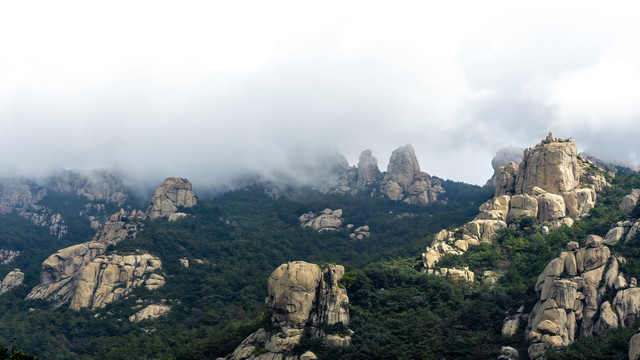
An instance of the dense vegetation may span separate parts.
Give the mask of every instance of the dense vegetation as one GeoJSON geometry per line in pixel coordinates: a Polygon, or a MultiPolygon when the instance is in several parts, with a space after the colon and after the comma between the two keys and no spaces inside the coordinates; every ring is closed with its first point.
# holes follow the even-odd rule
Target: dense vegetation
{"type": "MultiPolygon", "coordinates": [[[[496,359],[502,345],[516,346],[525,357],[527,345],[520,333],[513,338],[502,337],[500,332],[506,311],[513,313],[521,305],[529,312],[537,299],[533,287],[539,272],[572,240],[581,241],[590,233],[603,236],[613,223],[630,217],[617,209],[620,199],[633,188],[640,188],[640,176],[624,175],[613,180],[614,185],[599,195],[598,204],[589,216],[570,228],[562,227],[543,236],[533,219],[521,218],[500,233],[493,243],[473,247],[462,256],[446,256],[439,266],[470,266],[478,280],[473,284],[454,282],[419,272],[421,254],[431,235],[443,228],[453,228],[471,219],[477,212],[477,206],[491,196],[491,190],[447,181],[443,182],[449,198],[449,203],[417,207],[376,198],[334,194],[322,194],[306,189],[275,200],[269,199],[259,187],[226,193],[210,201],[200,200],[197,207],[182,210],[193,216],[175,222],[157,221],[145,224],[145,230],[134,239],[123,241],[112,249],[121,253],[148,251],[163,259],[166,285],[157,291],[138,290],[125,300],[94,312],[52,308],[48,303],[22,301],[37,279],[37,269],[44,258],[67,243],[49,236],[47,232],[15,216],[0,216],[0,247],[21,246],[32,254],[0,268],[2,275],[19,265],[28,271],[27,285],[0,296],[0,343],[25,350],[42,358],[89,359],[129,359],[168,359],[214,358],[231,353],[238,343],[268,320],[263,304],[266,293],[266,279],[274,268],[287,261],[303,260],[320,264],[341,263],[348,269],[342,283],[349,292],[354,345],[343,349],[327,349],[320,341],[308,344],[321,359],[496,359]],[[362,240],[351,240],[346,231],[320,233],[299,227],[298,216],[309,211],[319,211],[325,208],[342,209],[346,223],[371,226],[372,237],[362,240]],[[137,324],[126,319],[139,308],[139,299],[170,304],[173,310],[166,316],[137,324]],[[495,287],[483,284],[483,270],[495,270],[502,275],[495,287]],[[190,260],[190,266],[186,269],[179,264],[182,257],[190,260]]],[[[563,351],[548,354],[551,359],[581,358],[576,354],[587,352],[597,358],[617,358],[624,355],[632,331],[627,328],[614,330],[607,337],[582,339],[563,351]]],[[[612,248],[629,259],[623,270],[626,276],[640,276],[640,239],[612,248]]],[[[60,209],[65,208],[64,198],[52,198],[60,209]]],[[[640,206],[631,216],[640,217],[640,206]]]]}
{"type": "MultiPolygon", "coordinates": [[[[353,268],[361,268],[376,260],[412,256],[422,252],[428,235],[453,224],[461,224],[475,215],[478,205],[490,197],[490,189],[444,181],[449,197],[448,204],[417,207],[377,198],[334,194],[326,195],[305,188],[278,200],[269,199],[259,187],[226,193],[210,201],[200,200],[197,207],[183,210],[193,215],[177,222],[156,221],[147,223],[137,238],[121,242],[113,250],[123,253],[147,251],[157,255],[163,260],[167,284],[156,292],[140,290],[126,300],[96,312],[53,309],[46,303],[23,301],[30,288],[36,284],[40,264],[48,255],[69,244],[60,244],[43,230],[17,217],[0,217],[0,225],[9,228],[14,221],[15,238],[36,242],[25,247],[41,248],[30,262],[30,275],[26,285],[0,297],[0,343],[22,348],[43,358],[91,358],[124,359],[135,353],[137,358],[209,358],[229,354],[241,340],[264,322],[264,298],[266,294],[266,280],[271,271],[283,262],[301,260],[318,263],[341,263],[353,268]],[[371,226],[372,236],[364,240],[351,240],[346,231],[318,233],[309,229],[300,229],[298,216],[309,211],[318,211],[327,208],[342,208],[346,223],[371,226]],[[170,314],[155,321],[132,325],[126,319],[138,309],[137,299],[164,301],[173,307],[170,314]],[[180,266],[180,258],[190,259],[190,268],[180,266]],[[42,244],[50,244],[51,248],[42,248],[42,244]]],[[[76,202],[54,194],[47,203],[72,217],[77,208],[76,202]]],[[[85,242],[91,235],[78,216],[75,228],[84,229],[84,236],[74,239],[85,242]]],[[[5,268],[5,274],[19,264],[13,263],[5,268]]],[[[9,243],[0,238],[0,245],[9,247],[9,243]]]]}

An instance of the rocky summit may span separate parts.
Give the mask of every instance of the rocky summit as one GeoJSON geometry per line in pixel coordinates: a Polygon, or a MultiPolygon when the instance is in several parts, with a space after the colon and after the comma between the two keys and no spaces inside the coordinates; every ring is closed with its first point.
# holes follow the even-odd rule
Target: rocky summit
{"type": "Polygon", "coordinates": [[[329,168],[334,172],[326,184],[321,186],[325,191],[356,194],[363,193],[376,197],[380,196],[395,201],[400,201],[414,205],[424,205],[442,200],[441,196],[445,193],[440,180],[433,178],[425,172],[421,171],[414,149],[411,145],[407,144],[396,149],[392,152],[386,172],[382,172],[378,169],[377,160],[372,154],[371,150],[364,150],[360,155],[357,167],[350,167],[344,156],[339,156],[335,164],[329,168]]]}
{"type": "MultiPolygon", "coordinates": [[[[596,192],[608,183],[602,174],[592,168],[591,164],[577,155],[576,146],[571,139],[557,139],[550,133],[541,143],[524,151],[523,158],[519,166],[512,162],[498,168],[495,180],[495,196],[480,206],[478,215],[460,228],[452,230],[443,230],[437,234],[422,256],[425,272],[447,274],[451,269],[436,271],[432,270],[444,255],[451,254],[458,255],[466,251],[471,246],[484,242],[490,242],[498,230],[507,227],[507,221],[526,217],[535,218],[538,223],[553,227],[571,226],[575,220],[586,215],[596,204],[596,192]]],[[[473,278],[466,275],[462,277],[468,280],[473,278]]]]}

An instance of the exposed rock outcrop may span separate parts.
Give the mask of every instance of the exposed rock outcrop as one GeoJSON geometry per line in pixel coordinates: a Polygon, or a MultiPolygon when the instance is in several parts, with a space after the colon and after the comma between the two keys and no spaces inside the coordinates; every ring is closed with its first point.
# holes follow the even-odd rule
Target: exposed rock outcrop
{"type": "Polygon", "coordinates": [[[370,229],[368,225],[364,225],[356,228],[352,231],[354,232],[349,235],[352,239],[362,240],[370,237],[371,234],[370,229]]]}
{"type": "Polygon", "coordinates": [[[427,173],[420,171],[420,167],[416,157],[414,149],[410,144],[393,151],[388,165],[387,172],[382,182],[382,193],[391,200],[400,201],[415,205],[424,205],[436,201],[439,194],[444,193],[444,191],[439,180],[431,178],[427,173]]]}
{"type": "Polygon", "coordinates": [[[343,224],[342,219],[342,209],[333,210],[329,209],[325,209],[319,214],[315,214],[312,212],[306,213],[299,217],[299,220],[302,227],[308,227],[319,232],[328,231],[335,231],[339,229],[343,224]]]}
{"type": "Polygon", "coordinates": [[[613,245],[623,240],[624,242],[629,241],[635,237],[640,229],[640,219],[621,221],[614,224],[610,230],[606,234],[604,239],[604,243],[608,245],[613,245]]]}
{"type": "Polygon", "coordinates": [[[70,300],[70,308],[76,310],[84,308],[96,309],[123,298],[135,288],[143,286],[150,290],[154,290],[164,285],[165,281],[163,277],[154,273],[162,268],[162,263],[159,258],[146,254],[141,255],[128,255],[124,256],[118,255],[98,256],[83,268],[76,282],[76,288],[70,300]]]}
{"type": "Polygon", "coordinates": [[[151,290],[156,289],[164,284],[164,278],[154,272],[160,270],[162,266],[160,259],[148,254],[126,255],[106,254],[107,247],[130,237],[135,237],[143,227],[142,221],[152,216],[159,217],[169,217],[176,214],[176,208],[194,206],[196,201],[191,188],[191,184],[187,179],[169,178],[156,191],[147,212],[139,210],[126,211],[122,209],[110,217],[105,223],[98,226],[98,230],[91,241],[75,245],[62,249],[48,257],[42,264],[40,283],[27,295],[27,299],[40,299],[51,301],[57,306],[68,304],[73,309],[89,308],[94,309],[101,308],[128,295],[134,288],[143,286],[151,290]]]}
{"type": "Polygon", "coordinates": [[[500,168],[504,167],[510,163],[513,163],[513,170],[515,173],[515,170],[522,160],[524,152],[524,149],[519,147],[506,147],[499,149],[492,159],[491,164],[494,171],[492,178],[488,180],[487,185],[491,185],[495,186],[496,181],[500,168]]]}
{"type": "Polygon", "coordinates": [[[104,214],[104,204],[115,204],[120,206],[124,204],[128,198],[127,191],[121,180],[116,176],[104,170],[98,170],[85,174],[78,172],[65,170],[53,175],[40,182],[36,182],[23,178],[9,178],[0,180],[0,213],[15,213],[39,226],[48,227],[51,234],[59,238],[67,234],[69,229],[61,214],[43,205],[42,201],[50,195],[57,193],[69,193],[87,202],[86,208],[93,211],[83,211],[79,214],[88,218],[94,228],[102,219],[97,219],[96,215],[101,218],[104,214]],[[94,213],[91,215],[85,214],[88,212],[94,213]]]}
{"type": "Polygon", "coordinates": [[[24,273],[19,269],[15,269],[8,273],[0,284],[0,295],[22,284],[24,279],[24,273]]]}
{"type": "Polygon", "coordinates": [[[621,202],[619,206],[620,210],[631,212],[633,211],[640,197],[640,189],[633,189],[630,194],[626,195],[621,202]]]}
{"type": "Polygon", "coordinates": [[[508,315],[504,320],[502,330],[502,336],[514,336],[518,330],[520,326],[521,319],[525,316],[523,314],[524,306],[522,306],[517,310],[516,314],[508,315]]]}
{"type": "Polygon", "coordinates": [[[366,150],[361,153],[357,167],[357,178],[356,187],[359,189],[364,189],[378,182],[382,177],[382,175],[378,167],[376,158],[372,156],[371,150],[366,150]]]}
{"type": "Polygon", "coordinates": [[[271,330],[260,329],[245,339],[232,354],[231,359],[287,359],[296,360],[304,358],[313,359],[315,355],[306,353],[300,357],[293,355],[293,349],[304,337],[323,338],[327,346],[346,346],[350,344],[350,336],[326,334],[320,328],[324,326],[340,323],[349,324],[348,302],[346,290],[337,285],[344,273],[344,268],[339,265],[331,265],[322,271],[317,265],[299,261],[282,264],[271,275],[268,281],[268,296],[265,301],[268,307],[273,308],[272,325],[277,329],[271,330]]]}
{"type": "Polygon", "coordinates": [[[471,271],[470,271],[468,267],[461,268],[463,269],[450,268],[430,269],[426,269],[426,273],[433,275],[445,277],[445,278],[455,280],[461,280],[467,282],[474,282],[475,278],[475,274],[471,271]]]}
{"type": "Polygon", "coordinates": [[[536,284],[539,299],[530,315],[527,330],[527,338],[532,342],[528,352],[531,359],[542,359],[546,350],[550,348],[561,348],[581,337],[592,335],[605,335],[611,328],[630,325],[640,318],[640,290],[633,285],[628,289],[624,275],[619,270],[618,258],[610,253],[609,248],[603,245],[603,238],[590,234],[585,240],[586,248],[580,249],[577,242],[570,242],[567,246],[567,251],[562,252],[559,257],[551,261],[540,275],[536,284]],[[604,301],[603,297],[608,289],[618,292],[612,302],[604,301]]]}
{"type": "Polygon", "coordinates": [[[128,198],[127,190],[121,179],[112,173],[105,170],[95,170],[85,175],[80,173],[66,170],[49,178],[51,184],[50,188],[54,191],[71,193],[75,193],[79,196],[91,202],[101,202],[123,206],[128,198]]]}
{"type": "Polygon", "coordinates": [[[147,211],[147,216],[152,220],[162,217],[168,217],[172,214],[176,214],[179,207],[192,207],[196,205],[197,201],[192,190],[192,185],[189,180],[182,178],[168,177],[154,193],[147,211]]]}
{"type": "Polygon", "coordinates": [[[129,319],[130,322],[138,322],[149,319],[154,319],[159,317],[170,312],[171,308],[170,306],[157,304],[153,304],[146,307],[133,315],[130,316],[129,319]]]}
{"type": "Polygon", "coordinates": [[[606,183],[604,177],[589,163],[577,155],[576,145],[570,140],[557,139],[550,133],[548,137],[535,147],[525,150],[519,167],[514,161],[498,167],[495,176],[495,196],[479,207],[479,213],[475,219],[459,228],[451,231],[443,230],[435,236],[433,241],[423,254],[423,264],[426,269],[432,269],[445,254],[460,254],[467,250],[470,245],[475,245],[483,241],[491,242],[497,231],[507,226],[507,221],[511,221],[524,217],[535,217],[538,223],[551,223],[544,230],[548,233],[549,227],[572,226],[574,219],[586,216],[596,203],[596,190],[600,190],[606,183]]]}

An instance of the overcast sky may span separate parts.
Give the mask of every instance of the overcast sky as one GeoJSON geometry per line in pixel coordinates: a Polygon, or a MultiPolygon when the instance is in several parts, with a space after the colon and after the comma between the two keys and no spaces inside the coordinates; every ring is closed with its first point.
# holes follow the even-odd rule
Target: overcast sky
{"type": "Polygon", "coordinates": [[[393,148],[412,143],[423,171],[443,178],[482,184],[492,175],[491,158],[503,146],[532,147],[551,131],[558,137],[573,137],[580,150],[637,165],[640,159],[640,9],[633,2],[537,1],[533,2],[451,1],[315,1],[22,1],[1,1],[0,5],[0,170],[39,173],[56,168],[116,167],[129,175],[152,181],[169,176],[189,177],[196,183],[225,181],[241,171],[283,169],[319,154],[339,151],[354,165],[361,151],[370,148],[384,171],[393,148]]]}

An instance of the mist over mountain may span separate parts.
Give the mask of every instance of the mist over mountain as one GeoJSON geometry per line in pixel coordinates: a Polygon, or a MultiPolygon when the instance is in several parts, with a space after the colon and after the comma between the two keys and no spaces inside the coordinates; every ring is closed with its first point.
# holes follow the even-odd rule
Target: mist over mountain
{"type": "Polygon", "coordinates": [[[127,11],[74,2],[57,5],[39,2],[37,8],[16,2],[0,6],[0,43],[4,54],[0,62],[0,152],[0,173],[42,175],[53,169],[114,168],[136,180],[152,183],[169,176],[184,176],[201,185],[221,185],[248,171],[266,174],[281,172],[295,176],[298,168],[337,150],[353,165],[363,149],[371,149],[384,171],[392,149],[411,142],[424,170],[437,176],[481,185],[493,174],[488,162],[502,146],[532,146],[550,130],[562,137],[572,136],[581,149],[605,159],[638,165],[639,110],[635,96],[640,81],[637,18],[633,11],[607,12],[596,6],[581,3],[563,6],[543,2],[535,5],[485,4],[468,3],[464,14],[455,5],[411,3],[392,8],[383,4],[330,4],[310,6],[288,2],[237,4],[198,2],[179,8],[160,2],[151,7],[127,4],[127,11]]]}

